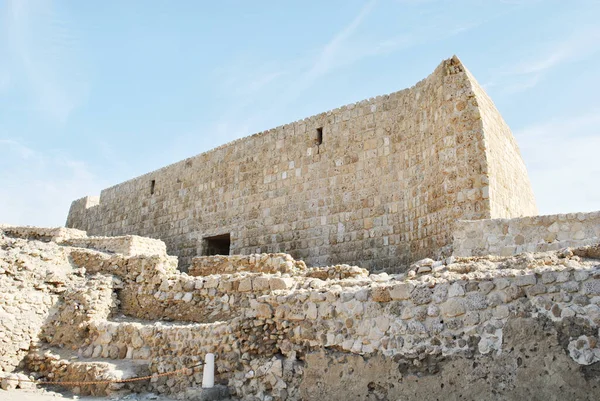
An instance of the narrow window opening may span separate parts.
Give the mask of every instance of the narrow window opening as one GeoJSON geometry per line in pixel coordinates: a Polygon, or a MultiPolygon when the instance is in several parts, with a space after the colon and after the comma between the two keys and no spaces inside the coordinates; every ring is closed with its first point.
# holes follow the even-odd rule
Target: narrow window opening
{"type": "Polygon", "coordinates": [[[229,233],[225,234],[209,237],[204,238],[204,249],[203,256],[222,255],[229,255],[231,246],[231,238],[229,233]]]}
{"type": "Polygon", "coordinates": [[[150,190],[150,194],[153,195],[155,191],[155,180],[151,180],[150,190]]]}
{"type": "Polygon", "coordinates": [[[321,127],[319,128],[317,128],[315,142],[317,146],[321,145],[323,141],[323,128],[321,127]]]}

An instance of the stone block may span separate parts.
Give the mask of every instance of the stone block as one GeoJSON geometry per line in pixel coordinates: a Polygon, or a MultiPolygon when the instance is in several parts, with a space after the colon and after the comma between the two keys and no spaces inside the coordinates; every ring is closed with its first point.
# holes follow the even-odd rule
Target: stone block
{"type": "Polygon", "coordinates": [[[535,274],[532,273],[516,276],[513,281],[518,286],[527,286],[536,284],[537,280],[535,274]]]}
{"type": "Polygon", "coordinates": [[[454,317],[459,316],[465,314],[466,310],[464,302],[462,299],[455,298],[451,298],[444,302],[441,306],[441,312],[443,316],[448,317],[454,317]]]}
{"type": "Polygon", "coordinates": [[[248,292],[253,290],[252,282],[252,278],[250,277],[245,277],[239,282],[238,291],[241,292],[248,292]]]}
{"type": "Polygon", "coordinates": [[[414,284],[410,283],[399,283],[401,284],[396,284],[389,288],[389,294],[392,300],[406,300],[410,298],[410,295],[414,288],[414,284]]]}
{"type": "Polygon", "coordinates": [[[254,278],[252,283],[253,291],[262,291],[269,290],[270,288],[270,281],[269,277],[263,277],[259,276],[254,278]]]}
{"type": "Polygon", "coordinates": [[[373,301],[376,302],[388,302],[392,299],[390,295],[389,287],[385,286],[373,286],[371,292],[373,301]]]}
{"type": "Polygon", "coordinates": [[[269,279],[269,286],[271,290],[283,290],[292,288],[294,281],[292,278],[277,277],[273,277],[269,279]]]}

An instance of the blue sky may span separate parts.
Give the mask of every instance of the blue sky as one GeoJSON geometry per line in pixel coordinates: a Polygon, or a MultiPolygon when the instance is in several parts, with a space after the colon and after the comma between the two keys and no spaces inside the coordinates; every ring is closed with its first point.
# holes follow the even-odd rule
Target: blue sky
{"type": "Polygon", "coordinates": [[[490,95],[516,137],[527,166],[541,214],[600,210],[600,23],[600,1],[487,0],[271,1],[48,1],[0,0],[0,223],[63,226],[70,201],[235,139],[366,98],[410,87],[426,76],[444,59],[457,54],[490,95]]]}

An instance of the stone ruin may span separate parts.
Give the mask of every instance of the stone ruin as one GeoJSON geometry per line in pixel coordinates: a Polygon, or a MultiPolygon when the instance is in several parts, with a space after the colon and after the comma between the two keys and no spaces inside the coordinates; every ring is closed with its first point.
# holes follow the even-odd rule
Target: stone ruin
{"type": "Polygon", "coordinates": [[[0,227],[0,391],[32,386],[28,380],[106,382],[73,386],[75,394],[120,396],[130,392],[152,392],[181,399],[306,400],[447,400],[600,399],[600,212],[539,216],[524,166],[514,139],[491,101],[455,56],[412,88],[345,107],[243,139],[102,191],[100,198],[86,197],[72,203],[66,228],[0,227]],[[201,390],[202,370],[192,369],[209,353],[216,354],[216,391],[201,390]],[[144,381],[114,382],[149,375],[144,381]]]}
{"type": "MultiPolygon", "coordinates": [[[[420,260],[402,274],[370,274],[366,269],[346,264],[312,268],[286,254],[267,254],[194,257],[188,273],[177,270],[177,258],[166,254],[162,241],[134,236],[110,237],[88,237],[80,230],[2,226],[0,233],[0,373],[3,389],[29,386],[27,378],[60,381],[104,381],[152,375],[148,381],[78,386],[72,389],[77,394],[121,396],[130,392],[152,392],[183,399],[304,400],[389,400],[444,399],[479,400],[566,399],[597,400],[600,394],[600,241],[554,250],[505,256],[493,255],[420,260]],[[216,354],[216,391],[209,399],[201,388],[201,369],[170,376],[159,375],[198,364],[208,352],[216,354]]],[[[580,219],[564,216],[557,235],[581,228],[580,219]]],[[[581,216],[597,222],[600,213],[581,216]]],[[[468,241],[470,235],[459,234],[457,241],[468,241]]]]}

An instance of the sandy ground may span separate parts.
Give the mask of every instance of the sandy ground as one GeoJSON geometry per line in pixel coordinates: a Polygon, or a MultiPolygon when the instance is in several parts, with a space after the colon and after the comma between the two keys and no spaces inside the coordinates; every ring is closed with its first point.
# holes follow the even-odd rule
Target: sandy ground
{"type": "Polygon", "coordinates": [[[61,393],[39,389],[25,390],[16,389],[18,390],[5,391],[0,389],[0,401],[65,401],[69,400],[90,401],[110,401],[114,400],[143,401],[174,401],[173,399],[153,394],[132,394],[120,396],[92,397],[90,396],[78,396],[67,392],[61,393]]]}

